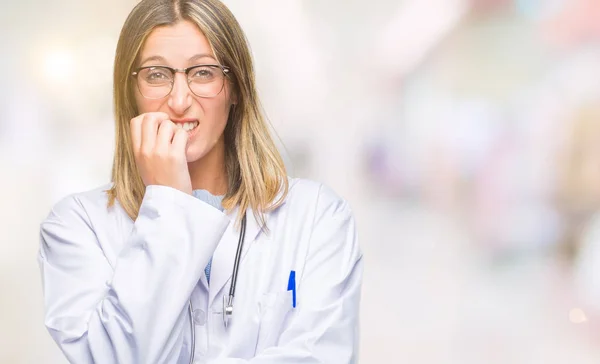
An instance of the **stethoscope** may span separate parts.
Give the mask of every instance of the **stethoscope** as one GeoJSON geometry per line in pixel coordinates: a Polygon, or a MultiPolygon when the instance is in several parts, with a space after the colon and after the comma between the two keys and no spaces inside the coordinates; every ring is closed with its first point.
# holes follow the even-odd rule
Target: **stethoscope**
{"type": "MultiPolygon", "coordinates": [[[[240,262],[242,250],[245,238],[246,228],[246,215],[245,212],[242,218],[241,226],[234,263],[230,288],[228,296],[223,296],[223,309],[222,313],[224,326],[227,328],[231,319],[233,312],[233,304],[240,262]]],[[[195,346],[195,329],[193,319],[193,309],[190,300],[189,311],[191,327],[191,351],[190,364],[194,362],[195,346]]]]}
{"type": "Polygon", "coordinates": [[[238,270],[239,268],[242,250],[245,238],[246,228],[246,214],[244,213],[241,224],[241,228],[239,236],[233,269],[232,274],[232,278],[228,297],[224,296],[223,299],[223,322],[225,327],[227,328],[232,316],[233,312],[233,303],[237,281],[238,270]]]}

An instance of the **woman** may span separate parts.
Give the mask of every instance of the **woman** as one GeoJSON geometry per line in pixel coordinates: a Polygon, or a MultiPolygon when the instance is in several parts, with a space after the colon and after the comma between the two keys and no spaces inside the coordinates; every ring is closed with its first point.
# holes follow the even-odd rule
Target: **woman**
{"type": "Polygon", "coordinates": [[[357,243],[354,220],[349,205],[324,186],[309,181],[288,178],[260,110],[250,53],[243,33],[230,11],[217,0],[142,0],[125,22],[117,47],[114,78],[114,97],[116,117],[116,147],[111,185],[70,196],[56,204],[41,226],[40,265],[43,279],[46,312],[45,325],[71,363],[353,363],[357,361],[359,300],[362,275],[362,256],[357,243]]]}

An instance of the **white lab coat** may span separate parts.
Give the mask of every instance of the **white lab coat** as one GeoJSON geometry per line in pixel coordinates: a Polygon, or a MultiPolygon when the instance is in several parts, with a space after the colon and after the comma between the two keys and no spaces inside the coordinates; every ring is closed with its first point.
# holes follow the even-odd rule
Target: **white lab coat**
{"type": "Polygon", "coordinates": [[[306,180],[290,179],[290,192],[283,205],[266,216],[268,232],[260,229],[252,211],[248,211],[247,231],[238,278],[233,314],[229,327],[225,329],[222,317],[223,297],[228,294],[239,233],[235,226],[236,210],[225,214],[192,196],[166,186],[148,186],[137,219],[133,222],[119,205],[107,210],[106,186],[67,197],[56,204],[41,225],[41,243],[39,257],[44,289],[45,324],[54,339],[71,363],[189,363],[192,320],[196,339],[195,362],[212,364],[273,363],[356,363],[358,355],[358,318],[362,269],[362,255],[357,240],[354,219],[349,205],[325,186],[306,180]],[[296,272],[297,306],[292,308],[292,290],[288,291],[288,280],[291,270],[296,272]],[[203,270],[212,256],[212,267],[209,286],[203,270]],[[190,300],[194,310],[191,316],[188,310],[190,300]]]}

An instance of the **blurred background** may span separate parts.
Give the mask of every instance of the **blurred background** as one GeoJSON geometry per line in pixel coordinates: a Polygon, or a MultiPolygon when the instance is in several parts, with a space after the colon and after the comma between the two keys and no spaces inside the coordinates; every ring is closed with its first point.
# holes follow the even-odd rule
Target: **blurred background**
{"type": "MultiPolygon", "coordinates": [[[[226,0],[247,33],[255,58],[259,89],[270,120],[279,137],[291,175],[323,181],[351,202],[355,212],[366,262],[363,289],[361,363],[485,364],[600,363],[600,2],[596,0],[263,0],[226,0]]],[[[4,84],[0,89],[0,220],[0,363],[67,363],[44,328],[40,276],[36,260],[39,224],[57,200],[70,193],[87,190],[109,181],[113,150],[112,65],[119,30],[135,0],[19,0],[0,0],[0,67],[4,84]]]]}

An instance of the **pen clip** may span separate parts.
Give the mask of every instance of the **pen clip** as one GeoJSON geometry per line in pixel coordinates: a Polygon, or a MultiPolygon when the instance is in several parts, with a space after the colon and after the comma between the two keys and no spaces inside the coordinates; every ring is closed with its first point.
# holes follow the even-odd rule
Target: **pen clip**
{"type": "Polygon", "coordinates": [[[290,274],[288,282],[288,286],[287,290],[290,291],[291,289],[292,293],[292,300],[293,298],[292,307],[295,308],[296,306],[296,286],[295,273],[297,273],[293,270],[289,272],[291,273],[290,274]]]}

